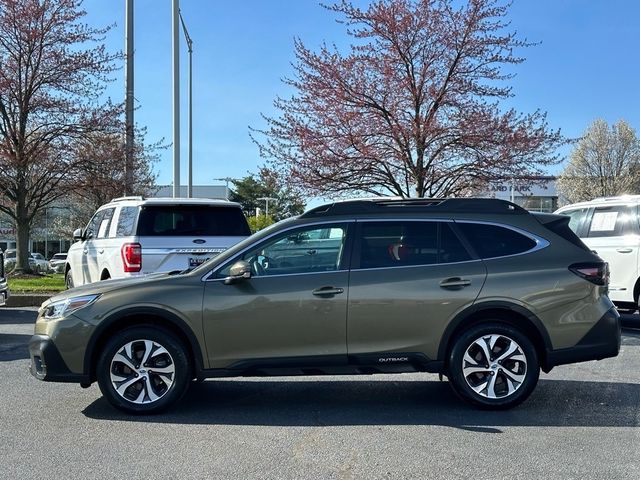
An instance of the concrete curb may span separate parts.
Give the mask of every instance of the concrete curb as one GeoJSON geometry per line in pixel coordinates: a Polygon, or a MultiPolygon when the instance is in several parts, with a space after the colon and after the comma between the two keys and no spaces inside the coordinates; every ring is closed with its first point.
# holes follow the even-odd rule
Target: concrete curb
{"type": "Polygon", "coordinates": [[[19,294],[11,293],[5,304],[6,307],[18,307],[39,306],[46,300],[51,297],[54,293],[23,294],[19,294]]]}

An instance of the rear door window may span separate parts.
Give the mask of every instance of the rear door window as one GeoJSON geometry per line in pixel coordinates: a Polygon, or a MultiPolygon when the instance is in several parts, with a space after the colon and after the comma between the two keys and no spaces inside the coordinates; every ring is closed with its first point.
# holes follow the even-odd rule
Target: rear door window
{"type": "Polygon", "coordinates": [[[246,219],[240,208],[203,205],[148,205],[141,208],[137,229],[137,235],[142,236],[249,236],[250,232],[246,219]]]}
{"type": "Polygon", "coordinates": [[[133,207],[130,206],[126,207],[122,207],[119,214],[117,226],[116,231],[116,237],[130,236],[134,235],[134,229],[138,211],[138,207],[133,207]]]}
{"type": "Polygon", "coordinates": [[[471,257],[447,222],[407,221],[393,221],[391,222],[363,222],[360,241],[360,268],[378,268],[402,266],[431,265],[442,263],[451,263],[471,260],[471,257]]]}
{"type": "Polygon", "coordinates": [[[595,207],[588,230],[588,237],[606,237],[619,236],[632,233],[636,233],[637,227],[637,221],[635,208],[628,206],[604,206],[604,207],[595,207]]]}
{"type": "Polygon", "coordinates": [[[523,253],[532,249],[537,245],[535,240],[511,229],[497,225],[474,223],[456,222],[456,224],[481,258],[492,258],[518,254],[523,253]]]}

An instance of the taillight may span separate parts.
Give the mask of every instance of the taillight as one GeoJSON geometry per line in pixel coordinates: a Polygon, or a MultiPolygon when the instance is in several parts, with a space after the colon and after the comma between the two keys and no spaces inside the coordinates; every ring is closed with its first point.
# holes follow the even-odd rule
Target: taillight
{"type": "Polygon", "coordinates": [[[573,273],[588,281],[597,285],[607,286],[609,282],[609,272],[608,263],[604,262],[591,262],[587,263],[580,263],[572,264],[569,268],[573,273]]]}
{"type": "Polygon", "coordinates": [[[122,246],[121,250],[121,254],[123,262],[124,272],[137,272],[141,271],[142,264],[142,260],[141,245],[138,243],[127,243],[122,246]]]}

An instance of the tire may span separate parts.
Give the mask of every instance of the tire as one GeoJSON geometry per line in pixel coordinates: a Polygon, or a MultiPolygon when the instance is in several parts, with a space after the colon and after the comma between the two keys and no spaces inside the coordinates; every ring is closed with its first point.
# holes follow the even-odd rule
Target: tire
{"type": "Polygon", "coordinates": [[[71,271],[70,269],[66,272],[65,277],[65,285],[67,289],[70,289],[74,287],[74,283],[71,271]]]}
{"type": "Polygon", "coordinates": [[[96,367],[97,381],[104,397],[116,408],[128,413],[139,414],[159,413],[173,405],[184,395],[192,379],[190,362],[183,344],[169,332],[154,326],[138,326],[118,332],[113,335],[100,353],[96,367]],[[144,363],[140,363],[147,354],[149,359],[144,363]]]}
{"type": "Polygon", "coordinates": [[[487,409],[506,409],[514,407],[528,398],[536,386],[539,376],[539,362],[536,350],[532,342],[522,333],[514,327],[500,323],[486,323],[470,327],[460,335],[451,349],[448,361],[449,378],[453,389],[460,397],[476,406],[487,409]]]}

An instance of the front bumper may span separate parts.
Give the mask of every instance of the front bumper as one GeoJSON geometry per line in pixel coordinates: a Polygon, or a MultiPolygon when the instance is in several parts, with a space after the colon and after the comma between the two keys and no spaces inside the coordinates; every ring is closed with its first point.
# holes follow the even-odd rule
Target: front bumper
{"type": "Polygon", "coordinates": [[[30,364],[30,373],[38,379],[44,381],[65,382],[86,384],[90,383],[88,375],[77,374],[70,371],[61,356],[57,348],[48,336],[44,335],[33,335],[29,342],[30,364]]]}
{"type": "Polygon", "coordinates": [[[600,319],[575,346],[557,350],[547,351],[545,364],[543,365],[543,369],[546,373],[556,366],[566,364],[603,359],[617,356],[619,352],[621,343],[621,327],[620,316],[615,308],[611,308],[600,319]]]}
{"type": "Polygon", "coordinates": [[[6,280],[2,280],[1,282],[0,280],[0,306],[1,306],[5,305],[6,301],[9,297],[10,296],[6,280]]]}

